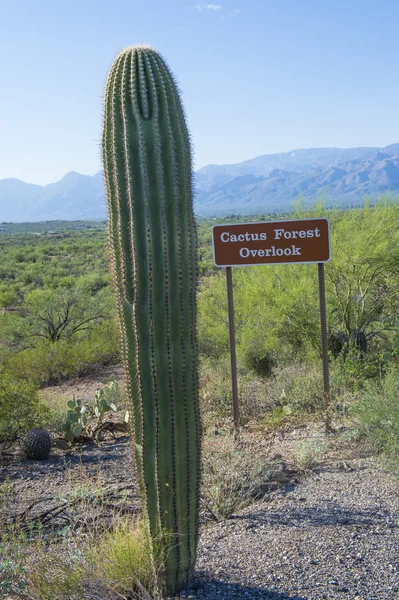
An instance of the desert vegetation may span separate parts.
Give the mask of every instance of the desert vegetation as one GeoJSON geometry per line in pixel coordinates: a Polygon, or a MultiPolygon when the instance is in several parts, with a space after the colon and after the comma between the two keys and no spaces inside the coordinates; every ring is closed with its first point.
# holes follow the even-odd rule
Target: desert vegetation
{"type": "MultiPolygon", "coordinates": [[[[164,542],[152,550],[147,527],[132,497],[138,492],[128,487],[103,465],[90,473],[81,463],[67,464],[70,456],[79,458],[84,448],[98,448],[129,437],[130,415],[124,399],[115,303],[110,287],[104,223],[78,224],[59,223],[1,227],[0,244],[0,439],[4,475],[17,459],[29,470],[30,461],[20,458],[24,434],[33,428],[46,428],[53,436],[53,455],[64,461],[69,483],[58,492],[35,486],[36,497],[22,498],[16,488],[17,478],[4,476],[0,481],[0,506],[3,519],[0,535],[0,590],[5,598],[48,599],[156,597],[158,577],[162,571],[164,542]],[[32,505],[43,497],[53,498],[36,514],[32,505]],[[79,396],[79,382],[91,382],[86,393],[79,396]]],[[[225,272],[215,267],[212,260],[211,226],[220,220],[199,220],[198,338],[200,357],[200,401],[204,447],[201,501],[201,523],[227,520],[271,489],[273,465],[252,445],[248,435],[276,434],[283,426],[323,422],[324,415],[316,265],[269,266],[233,269],[237,335],[239,389],[241,409],[241,434],[235,437],[232,430],[225,272]]],[[[399,350],[399,204],[381,198],[375,205],[343,211],[325,208],[321,203],[308,208],[299,203],[289,218],[327,216],[331,221],[332,261],[326,265],[326,291],[332,397],[332,424],[336,431],[345,430],[345,439],[368,448],[392,471],[398,472],[399,441],[398,410],[399,350]]],[[[301,441],[291,467],[301,478],[315,467],[329,449],[327,439],[301,441]]],[[[261,214],[251,218],[231,217],[227,222],[271,219],[261,214]]]]}

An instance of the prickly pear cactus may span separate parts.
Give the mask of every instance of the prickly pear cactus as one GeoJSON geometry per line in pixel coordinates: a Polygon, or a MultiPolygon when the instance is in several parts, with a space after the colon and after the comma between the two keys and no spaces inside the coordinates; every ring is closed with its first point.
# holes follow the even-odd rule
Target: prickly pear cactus
{"type": "Polygon", "coordinates": [[[103,140],[103,157],[109,215],[109,239],[113,278],[119,312],[123,355],[134,422],[135,448],[144,506],[154,542],[162,538],[165,550],[165,591],[171,593],[186,585],[195,560],[198,530],[198,508],[200,461],[200,427],[198,403],[196,332],[196,280],[197,276],[196,231],[193,213],[192,172],[190,144],[182,106],[173,76],[161,56],[150,47],[130,47],[120,53],[112,66],[106,83],[103,140]]]}
{"type": "Polygon", "coordinates": [[[44,429],[37,429],[37,428],[29,431],[22,439],[22,447],[25,454],[28,459],[39,460],[44,460],[48,459],[51,451],[52,443],[51,433],[44,429]]]}

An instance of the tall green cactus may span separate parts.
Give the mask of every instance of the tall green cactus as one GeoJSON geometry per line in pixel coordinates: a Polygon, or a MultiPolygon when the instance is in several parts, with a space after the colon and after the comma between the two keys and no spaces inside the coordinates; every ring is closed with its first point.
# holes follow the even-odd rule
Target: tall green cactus
{"type": "Polygon", "coordinates": [[[185,586],[194,564],[197,544],[200,465],[200,424],[198,402],[196,323],[197,241],[193,211],[192,172],[190,142],[177,86],[163,58],[149,46],[129,47],[119,54],[112,66],[106,83],[103,140],[103,157],[109,214],[109,236],[112,271],[120,319],[122,346],[128,392],[133,414],[136,457],[143,499],[143,507],[147,514],[151,535],[154,540],[161,536],[166,550],[165,591],[172,592],[185,586]]]}

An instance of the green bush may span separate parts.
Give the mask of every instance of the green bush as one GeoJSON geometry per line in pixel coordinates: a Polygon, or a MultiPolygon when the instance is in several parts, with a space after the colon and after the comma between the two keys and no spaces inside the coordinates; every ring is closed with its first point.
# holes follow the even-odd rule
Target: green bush
{"type": "Polygon", "coordinates": [[[226,287],[225,279],[219,274],[208,277],[203,280],[198,294],[198,341],[199,351],[202,355],[216,358],[223,354],[227,354],[229,347],[229,338],[227,304],[226,287]]]}
{"type": "Polygon", "coordinates": [[[333,364],[333,369],[345,384],[348,390],[357,393],[363,386],[366,381],[370,379],[377,378],[385,371],[389,363],[390,355],[385,356],[383,352],[374,351],[364,355],[355,348],[350,348],[345,355],[341,353],[333,364]]]}
{"type": "MultiPolygon", "coordinates": [[[[317,275],[300,265],[295,267],[285,265],[284,267],[254,267],[250,269],[236,269],[233,276],[237,351],[238,358],[259,375],[269,376],[275,364],[291,362],[292,358],[299,355],[304,359],[314,358],[320,351],[320,328],[318,312],[317,275]]],[[[198,304],[199,312],[198,327],[199,349],[202,355],[216,357],[229,352],[226,284],[224,274],[220,273],[208,277],[201,282],[198,304]]]]}
{"type": "Polygon", "coordinates": [[[36,426],[42,425],[48,416],[48,412],[44,405],[39,401],[36,391],[35,386],[29,383],[21,381],[17,381],[4,372],[0,372],[0,443],[14,439],[15,435],[23,433],[36,426]]]}
{"type": "Polygon", "coordinates": [[[277,363],[276,357],[274,356],[272,352],[268,351],[264,348],[258,348],[256,343],[246,348],[244,355],[245,364],[253,371],[260,376],[268,377],[272,375],[273,369],[277,363]]]}
{"type": "Polygon", "coordinates": [[[0,308],[4,308],[6,309],[11,307],[17,304],[18,300],[18,298],[17,294],[10,290],[10,291],[4,290],[6,291],[0,291],[0,308]]]}
{"type": "Polygon", "coordinates": [[[389,369],[384,378],[378,380],[371,380],[366,382],[361,398],[358,403],[354,406],[353,411],[358,420],[360,431],[379,451],[388,455],[397,460],[399,459],[399,393],[398,389],[399,377],[399,367],[395,365],[389,369]]]}
{"type": "Polygon", "coordinates": [[[105,365],[117,360],[119,356],[118,334],[114,319],[97,324],[89,333],[75,339],[61,339],[56,342],[45,340],[39,341],[35,347],[23,350],[11,356],[7,362],[7,370],[13,374],[15,378],[32,382],[39,387],[56,383],[69,377],[85,375],[96,370],[101,365],[105,365]]]}

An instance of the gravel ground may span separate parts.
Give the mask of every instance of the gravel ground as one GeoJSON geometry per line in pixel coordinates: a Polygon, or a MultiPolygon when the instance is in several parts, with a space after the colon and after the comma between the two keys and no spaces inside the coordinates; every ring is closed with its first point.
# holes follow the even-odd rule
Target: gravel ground
{"type": "Polygon", "coordinates": [[[356,599],[394,600],[399,597],[399,487],[394,478],[381,470],[372,458],[360,458],[342,463],[325,465],[307,477],[297,486],[289,485],[251,506],[234,519],[221,524],[209,526],[202,531],[197,564],[197,570],[192,587],[178,598],[217,599],[269,598],[277,600],[356,599]]]}
{"type": "MultiPolygon", "coordinates": [[[[245,438],[249,451],[258,454],[273,467],[264,497],[225,523],[202,525],[196,572],[189,590],[177,597],[197,600],[261,598],[279,600],[358,599],[399,600],[399,485],[394,476],[384,472],[374,458],[351,443],[344,430],[326,439],[318,423],[279,430],[272,434],[246,432],[245,438]],[[317,469],[304,476],[295,467],[295,458],[304,440],[324,440],[327,450],[317,469]]],[[[127,435],[118,435],[117,439],[85,446],[72,452],[54,451],[49,461],[42,463],[17,459],[0,464],[0,482],[8,480],[12,484],[10,494],[0,502],[0,519],[6,522],[19,514],[33,519],[44,513],[58,514],[58,507],[66,496],[91,480],[95,486],[101,483],[114,503],[112,494],[120,489],[128,491],[124,502],[129,513],[139,510],[138,491],[132,475],[134,469],[127,435]]],[[[79,505],[74,510],[59,516],[75,520],[79,517],[79,505]]]]}

